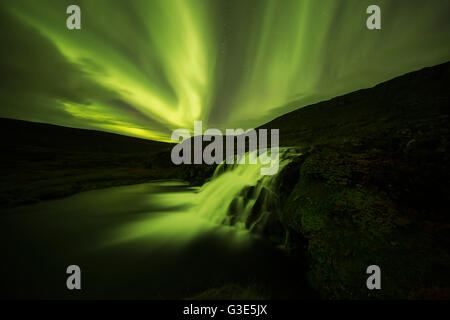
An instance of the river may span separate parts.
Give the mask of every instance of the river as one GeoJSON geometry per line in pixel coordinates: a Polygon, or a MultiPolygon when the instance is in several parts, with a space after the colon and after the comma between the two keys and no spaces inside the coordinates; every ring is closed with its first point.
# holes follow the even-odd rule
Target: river
{"type": "MultiPolygon", "coordinates": [[[[270,298],[303,298],[309,294],[303,280],[304,274],[301,261],[286,254],[284,250],[254,233],[237,220],[233,225],[226,222],[228,208],[244,187],[255,185],[257,194],[259,177],[242,166],[224,173],[201,188],[193,188],[179,181],[162,181],[83,192],[66,198],[10,209],[0,216],[0,249],[2,253],[1,278],[2,295],[11,298],[48,298],[81,299],[98,298],[127,299],[174,299],[191,297],[205,290],[231,283],[257,286],[270,298]],[[70,291],[66,287],[66,268],[70,265],[78,265],[81,269],[82,289],[70,291]]],[[[244,213],[252,201],[248,201],[239,209],[244,213]]]]}

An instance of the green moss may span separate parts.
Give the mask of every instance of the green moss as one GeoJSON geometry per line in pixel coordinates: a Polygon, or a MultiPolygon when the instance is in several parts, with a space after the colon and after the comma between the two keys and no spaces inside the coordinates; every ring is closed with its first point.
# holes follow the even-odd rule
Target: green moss
{"type": "MultiPolygon", "coordinates": [[[[311,285],[325,298],[345,299],[378,298],[406,298],[414,296],[417,287],[430,288],[434,285],[447,286],[450,282],[445,273],[433,274],[429,271],[435,269],[450,269],[450,259],[445,247],[433,233],[425,229],[423,225],[411,211],[392,199],[386,191],[370,183],[370,169],[376,167],[379,161],[374,155],[342,153],[330,148],[319,148],[307,158],[301,167],[299,180],[290,194],[282,214],[282,221],[291,233],[301,234],[307,241],[307,252],[310,269],[307,275],[311,285]],[[382,290],[370,291],[366,288],[366,268],[373,264],[380,265],[382,272],[382,290]]],[[[386,176],[387,183],[394,177],[386,176]]]]}

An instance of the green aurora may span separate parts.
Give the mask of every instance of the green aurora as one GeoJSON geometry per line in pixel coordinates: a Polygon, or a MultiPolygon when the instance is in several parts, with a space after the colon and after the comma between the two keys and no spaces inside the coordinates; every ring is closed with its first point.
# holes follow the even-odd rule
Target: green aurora
{"type": "Polygon", "coordinates": [[[421,1],[405,0],[388,1],[364,0],[296,0],[292,1],[218,0],[106,1],[42,0],[38,1],[4,0],[0,6],[2,47],[0,63],[1,75],[1,103],[0,116],[80,128],[95,129],[168,142],[171,131],[177,128],[193,129],[193,120],[202,120],[205,128],[247,128],[256,127],[276,117],[303,106],[373,85],[413,70],[450,60],[450,2],[446,0],[421,1]],[[376,3],[382,8],[382,30],[370,31],[366,28],[366,7],[376,3]],[[81,9],[82,30],[67,30],[66,25],[66,7],[77,3],[81,9]]]}

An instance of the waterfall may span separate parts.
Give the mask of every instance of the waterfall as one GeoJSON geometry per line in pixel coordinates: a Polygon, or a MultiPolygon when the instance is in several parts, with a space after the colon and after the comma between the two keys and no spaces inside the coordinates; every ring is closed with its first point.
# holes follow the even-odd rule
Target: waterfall
{"type": "MultiPolygon", "coordinates": [[[[227,225],[242,229],[246,229],[256,233],[262,232],[272,214],[276,214],[280,207],[278,195],[276,191],[277,177],[288,164],[296,157],[300,155],[298,150],[291,148],[280,148],[278,160],[279,169],[277,174],[269,176],[261,175],[260,169],[265,166],[258,159],[257,164],[239,164],[229,165],[222,163],[216,169],[211,181],[207,182],[199,189],[198,194],[197,205],[192,208],[195,214],[200,216],[214,223],[227,225]]],[[[247,152],[246,157],[250,157],[247,152]]]]}

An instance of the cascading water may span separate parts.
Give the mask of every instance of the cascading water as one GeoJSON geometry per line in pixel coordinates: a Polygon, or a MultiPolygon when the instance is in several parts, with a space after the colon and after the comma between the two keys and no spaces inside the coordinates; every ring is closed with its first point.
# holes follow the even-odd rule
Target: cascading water
{"type": "MultiPolygon", "coordinates": [[[[299,152],[292,149],[281,149],[279,155],[279,167],[278,176],[261,176],[261,164],[220,165],[210,182],[199,188],[193,188],[179,181],[154,181],[149,183],[90,191],[62,199],[12,209],[9,213],[0,217],[0,233],[4,238],[2,251],[17,258],[4,260],[10,270],[17,270],[17,274],[32,273],[30,278],[13,277],[7,287],[12,288],[19,284],[22,289],[30,285],[29,279],[33,279],[36,288],[46,288],[45,294],[52,298],[64,297],[73,298],[54,274],[63,267],[74,261],[90,272],[88,297],[109,298],[165,298],[169,299],[191,297],[196,293],[228,283],[256,284],[264,290],[286,294],[287,287],[294,297],[303,287],[303,275],[298,264],[273,244],[282,244],[286,234],[277,217],[282,192],[290,187],[299,156],[299,152]],[[30,250],[11,250],[9,239],[16,239],[19,246],[30,250]],[[36,259],[36,251],[45,255],[36,259]],[[28,236],[13,238],[19,233],[28,236]],[[31,263],[34,268],[26,269],[31,263]],[[254,237],[255,233],[263,235],[254,237]]],[[[32,295],[39,290],[29,290],[32,295]]],[[[28,291],[21,290],[18,295],[28,291]]]]}
{"type": "Polygon", "coordinates": [[[278,163],[279,169],[277,175],[261,175],[261,168],[266,166],[259,161],[255,164],[238,164],[230,165],[222,164],[217,167],[211,181],[203,185],[197,194],[198,198],[197,204],[192,209],[196,215],[200,216],[214,223],[233,226],[239,229],[247,229],[257,233],[263,231],[271,214],[275,212],[279,209],[279,202],[278,195],[274,192],[278,174],[296,157],[300,155],[298,151],[292,148],[280,148],[279,152],[278,163]]]}

